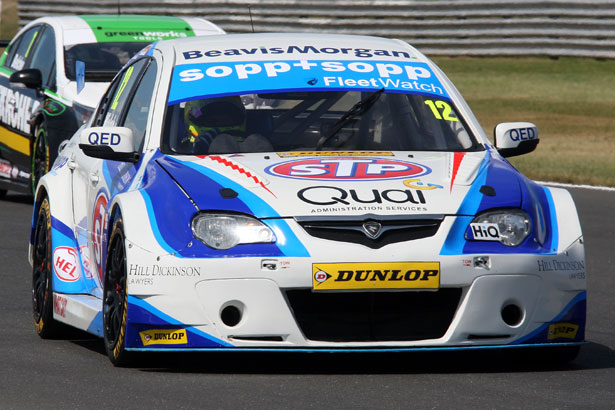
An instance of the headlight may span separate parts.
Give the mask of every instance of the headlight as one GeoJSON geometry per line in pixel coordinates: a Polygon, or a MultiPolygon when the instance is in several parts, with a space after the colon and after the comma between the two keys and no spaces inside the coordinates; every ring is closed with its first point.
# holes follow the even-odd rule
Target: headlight
{"type": "Polygon", "coordinates": [[[511,210],[505,210],[491,211],[483,213],[474,218],[466,232],[466,239],[474,240],[493,241],[498,241],[507,246],[514,247],[520,245],[528,236],[531,232],[531,222],[527,213],[522,210],[515,209],[511,210]]]}
{"type": "Polygon", "coordinates": [[[192,221],[192,229],[195,236],[209,247],[220,250],[230,249],[239,244],[260,243],[270,243],[275,241],[275,236],[269,228],[257,219],[248,216],[225,214],[217,214],[199,213],[192,221]]]}

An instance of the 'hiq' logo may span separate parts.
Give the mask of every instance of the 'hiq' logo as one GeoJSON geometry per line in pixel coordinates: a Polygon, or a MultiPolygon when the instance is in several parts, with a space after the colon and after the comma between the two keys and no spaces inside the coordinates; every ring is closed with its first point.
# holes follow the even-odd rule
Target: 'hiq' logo
{"type": "Polygon", "coordinates": [[[473,237],[473,239],[477,240],[492,241],[500,241],[500,234],[499,225],[496,223],[471,223],[470,226],[473,237]]]}

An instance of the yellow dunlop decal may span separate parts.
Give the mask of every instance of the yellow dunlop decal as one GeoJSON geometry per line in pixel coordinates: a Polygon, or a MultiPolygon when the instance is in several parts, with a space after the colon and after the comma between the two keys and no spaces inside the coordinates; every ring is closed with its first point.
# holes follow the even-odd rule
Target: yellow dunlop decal
{"type": "Polygon", "coordinates": [[[391,156],[394,154],[389,151],[298,151],[296,152],[281,152],[277,153],[279,157],[292,157],[315,156],[391,156]]]}
{"type": "Polygon", "coordinates": [[[438,289],[440,284],[440,262],[381,262],[379,263],[321,263],[313,264],[313,291],[341,290],[397,289],[438,289]]]}
{"type": "Polygon", "coordinates": [[[549,325],[548,334],[547,340],[549,340],[561,338],[565,338],[572,339],[576,338],[579,326],[574,324],[568,323],[556,323],[549,325]]]}
{"type": "Polygon", "coordinates": [[[187,333],[185,329],[148,329],[150,330],[143,331],[139,333],[143,344],[145,346],[157,344],[170,344],[174,345],[179,344],[188,344],[187,333]]]}

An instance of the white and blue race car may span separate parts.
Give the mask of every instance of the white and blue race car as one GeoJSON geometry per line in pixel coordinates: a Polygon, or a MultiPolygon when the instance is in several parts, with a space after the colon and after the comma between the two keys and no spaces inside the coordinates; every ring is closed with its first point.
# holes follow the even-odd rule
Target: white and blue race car
{"type": "Polygon", "coordinates": [[[563,360],[571,360],[584,340],[586,311],[586,276],[583,238],[575,206],[567,190],[540,186],[522,175],[503,158],[532,151],[538,143],[537,126],[522,122],[498,124],[493,145],[454,86],[428,58],[404,42],[380,38],[286,33],[215,36],[161,41],[139,53],[118,73],[90,121],[74,135],[36,189],[29,257],[33,267],[33,302],[35,327],[41,338],[59,334],[65,323],[102,337],[112,363],[123,366],[139,351],[185,350],[396,351],[427,349],[534,347],[563,360]]]}

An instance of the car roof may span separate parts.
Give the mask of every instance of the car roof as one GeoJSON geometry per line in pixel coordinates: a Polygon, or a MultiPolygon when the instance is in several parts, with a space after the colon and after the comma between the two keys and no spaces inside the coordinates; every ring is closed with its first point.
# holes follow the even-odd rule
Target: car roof
{"type": "Polygon", "coordinates": [[[28,24],[28,26],[40,23],[46,23],[50,25],[57,31],[62,33],[63,45],[77,44],[93,42],[122,41],[136,41],[147,42],[167,38],[181,38],[193,35],[225,34],[223,30],[216,25],[202,18],[146,15],[81,15],[77,16],[50,16],[37,19],[28,24]]]}
{"type": "Polygon", "coordinates": [[[305,33],[254,33],[250,34],[229,34],[222,36],[212,36],[197,38],[176,39],[158,43],[156,47],[164,53],[174,53],[176,65],[184,64],[223,61],[270,60],[330,59],[341,60],[393,60],[422,62],[429,63],[428,59],[416,49],[403,41],[377,37],[305,33]]]}

